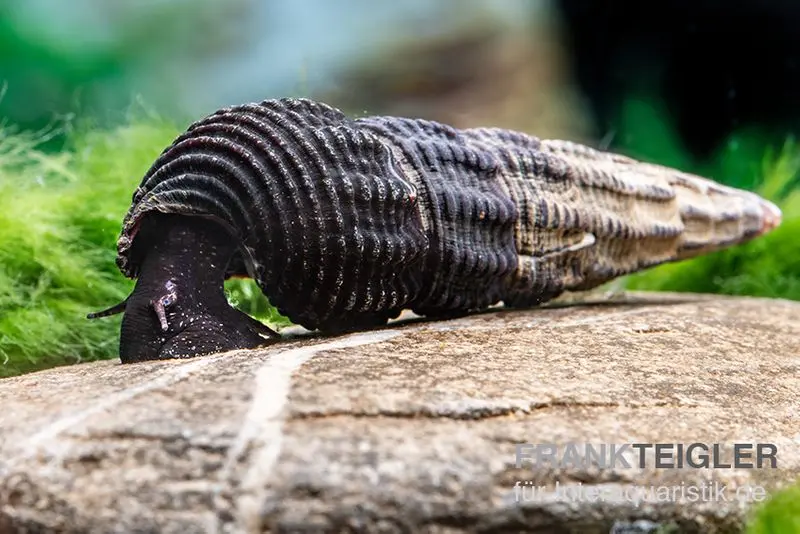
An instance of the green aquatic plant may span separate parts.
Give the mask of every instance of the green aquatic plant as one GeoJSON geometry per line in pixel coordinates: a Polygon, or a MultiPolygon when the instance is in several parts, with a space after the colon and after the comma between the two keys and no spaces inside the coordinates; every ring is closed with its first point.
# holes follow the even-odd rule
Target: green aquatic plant
{"type": "MultiPolygon", "coordinates": [[[[148,118],[111,130],[93,130],[85,128],[67,132],[68,148],[60,153],[46,153],[38,148],[53,135],[65,133],[53,130],[36,134],[16,132],[9,128],[0,128],[0,377],[71,363],[116,357],[120,316],[92,321],[85,319],[86,313],[104,308],[125,298],[132,288],[133,282],[124,278],[115,266],[115,245],[122,219],[129,206],[133,191],[152,162],[180,131],[177,126],[156,118],[148,118]]],[[[228,283],[230,300],[242,309],[274,325],[286,323],[250,281],[235,280],[228,283]]]]}
{"type": "Polygon", "coordinates": [[[770,496],[767,501],[753,509],[752,517],[746,530],[746,534],[787,534],[800,532],[800,485],[795,485],[777,492],[770,496]]]}

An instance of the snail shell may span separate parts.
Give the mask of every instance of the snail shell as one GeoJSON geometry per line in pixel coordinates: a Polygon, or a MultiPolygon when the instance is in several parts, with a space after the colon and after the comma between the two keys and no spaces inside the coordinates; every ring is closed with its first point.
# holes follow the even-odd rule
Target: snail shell
{"type": "MultiPolygon", "coordinates": [[[[564,141],[551,141],[497,128],[457,129],[431,121],[393,117],[349,118],[335,108],[306,99],[282,99],[225,108],[191,125],[154,163],[135,192],[118,243],[118,266],[125,275],[136,279],[141,302],[158,302],[168,281],[198,301],[179,313],[185,328],[198,313],[209,326],[228,311],[209,311],[196,279],[174,281],[200,261],[203,273],[252,277],[274,306],[298,325],[333,332],[378,326],[407,308],[426,316],[446,316],[482,309],[501,301],[510,306],[533,306],[568,290],[589,289],[613,278],[660,263],[689,257],[752,239],[780,224],[780,210],[752,193],[729,188],[703,178],[564,141]],[[142,281],[149,260],[149,280],[142,281]]],[[[165,356],[163,348],[170,338],[169,306],[138,321],[120,341],[124,361],[165,356]],[[123,348],[131,339],[156,335],[149,331],[162,332],[144,356],[123,348]]],[[[255,344],[257,339],[248,333],[235,343],[203,343],[193,349],[190,340],[175,349],[188,355],[255,344]]],[[[220,338],[238,320],[226,316],[210,338],[220,338]]]]}

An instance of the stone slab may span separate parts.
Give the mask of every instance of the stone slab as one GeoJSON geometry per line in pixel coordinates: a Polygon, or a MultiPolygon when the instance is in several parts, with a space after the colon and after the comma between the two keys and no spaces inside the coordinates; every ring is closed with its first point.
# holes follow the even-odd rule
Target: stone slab
{"type": "MultiPolygon", "coordinates": [[[[800,304],[778,300],[659,294],[632,294],[612,301],[521,311],[500,310],[447,321],[405,321],[384,329],[338,337],[292,336],[267,348],[190,359],[125,365],[105,360],[0,380],[0,532],[339,532],[623,532],[625,524],[676,525],[684,532],[739,532],[754,500],[735,496],[736,488],[777,489],[799,478],[800,467],[800,304]],[[777,469],[658,469],[650,455],[644,468],[516,464],[517,444],[694,443],[769,443],[777,446],[777,469]],[[651,486],[698,487],[715,482],[726,487],[725,498],[657,500],[640,493],[651,486]],[[590,491],[603,492],[592,502],[590,491]],[[534,496],[534,485],[546,490],[534,496]]],[[[623,456],[635,464],[636,450],[623,456]]]]}

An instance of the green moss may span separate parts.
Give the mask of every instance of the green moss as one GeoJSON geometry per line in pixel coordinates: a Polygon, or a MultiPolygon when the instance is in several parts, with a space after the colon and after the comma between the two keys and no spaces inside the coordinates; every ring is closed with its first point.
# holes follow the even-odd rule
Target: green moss
{"type": "Polygon", "coordinates": [[[746,530],[747,534],[781,534],[800,533],[800,484],[774,494],[763,504],[755,509],[753,517],[746,530]]]}
{"type": "MultiPolygon", "coordinates": [[[[125,298],[134,284],[119,273],[114,262],[116,243],[122,219],[129,205],[133,191],[152,162],[179,132],[178,126],[151,117],[114,130],[69,134],[68,151],[48,155],[37,148],[49,135],[18,134],[8,129],[0,129],[0,377],[65,364],[117,356],[120,316],[91,321],[84,318],[86,313],[104,308],[125,298]]],[[[229,282],[232,301],[266,321],[276,323],[283,321],[251,282],[229,282]]]]}

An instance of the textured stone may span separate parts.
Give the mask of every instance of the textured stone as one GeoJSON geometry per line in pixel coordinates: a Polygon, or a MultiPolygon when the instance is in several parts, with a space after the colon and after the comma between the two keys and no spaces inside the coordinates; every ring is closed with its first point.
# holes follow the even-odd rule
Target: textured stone
{"type": "Polygon", "coordinates": [[[677,523],[684,532],[738,532],[750,504],[742,502],[673,503],[579,502],[556,499],[517,503],[513,487],[517,480],[614,488],[648,484],[689,484],[713,478],[731,487],[755,483],[773,491],[800,474],[800,422],[797,410],[800,387],[800,304],[776,300],[637,294],[610,302],[524,311],[496,311],[448,321],[412,321],[385,329],[338,337],[298,336],[264,349],[180,360],[123,365],[110,361],[55,369],[0,381],[0,532],[108,532],[407,531],[454,531],[623,532],[621,525],[677,523]],[[515,467],[516,443],[695,443],[768,442],[778,445],[778,469],[637,469],[553,469],[533,466],[515,467]]]}

